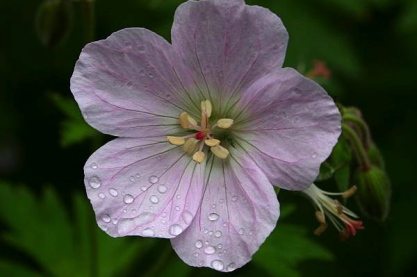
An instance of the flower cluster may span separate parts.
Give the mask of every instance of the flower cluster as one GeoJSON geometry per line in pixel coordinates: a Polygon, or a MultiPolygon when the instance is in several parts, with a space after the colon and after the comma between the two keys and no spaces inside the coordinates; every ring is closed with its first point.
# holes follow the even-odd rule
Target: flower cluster
{"type": "Polygon", "coordinates": [[[340,134],[340,114],[333,101],[319,85],[290,68],[282,68],[288,39],[287,32],[278,16],[263,7],[246,5],[243,0],[207,0],[203,1],[189,1],[180,5],[176,11],[172,31],[172,44],[149,30],[138,28],[120,30],[106,39],[90,43],[83,49],[71,79],[71,89],[86,121],[97,130],[117,137],[93,153],[84,167],[87,194],[93,206],[99,226],[110,235],[115,237],[131,235],[170,238],[174,249],[183,261],[193,266],[206,266],[221,271],[231,271],[247,263],[276,225],[279,215],[279,204],[272,185],[291,190],[306,189],[317,176],[320,164],[328,157],[340,134]]]}

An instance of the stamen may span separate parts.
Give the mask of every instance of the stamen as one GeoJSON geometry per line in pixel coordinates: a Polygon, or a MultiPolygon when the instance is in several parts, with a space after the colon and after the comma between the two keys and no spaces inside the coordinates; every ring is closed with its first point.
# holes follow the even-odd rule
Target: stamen
{"type": "Polygon", "coordinates": [[[206,139],[205,142],[206,145],[210,147],[212,147],[216,146],[220,144],[220,141],[216,139],[206,139]]]}
{"type": "Polygon", "coordinates": [[[204,156],[205,156],[204,152],[200,151],[197,151],[199,152],[194,153],[193,158],[194,161],[198,163],[200,163],[204,160],[204,156]]]}
{"type": "Polygon", "coordinates": [[[224,159],[229,155],[229,151],[225,148],[219,145],[215,146],[210,148],[212,153],[218,157],[222,159],[224,159]]]}
{"type": "Polygon", "coordinates": [[[347,198],[348,198],[352,196],[356,193],[357,189],[357,187],[355,186],[353,186],[347,190],[346,191],[342,193],[342,197],[346,199],[347,198]]]}
{"type": "Polygon", "coordinates": [[[167,136],[167,139],[170,144],[179,146],[184,144],[185,142],[185,138],[183,137],[167,136]]]}
{"type": "Polygon", "coordinates": [[[220,128],[226,129],[231,127],[234,121],[235,120],[227,118],[223,118],[218,120],[216,125],[214,125],[220,128]]]}
{"type": "Polygon", "coordinates": [[[210,101],[208,100],[206,100],[201,102],[201,109],[203,114],[204,112],[207,116],[207,118],[210,118],[212,111],[212,106],[210,101]]]}
{"type": "Polygon", "coordinates": [[[184,151],[185,151],[190,154],[194,153],[197,149],[198,148],[197,143],[198,145],[198,140],[194,138],[189,138],[185,143],[183,147],[184,151]]]}
{"type": "Polygon", "coordinates": [[[185,112],[182,112],[179,117],[180,125],[185,129],[194,129],[197,125],[198,127],[196,120],[194,119],[185,112]]]}

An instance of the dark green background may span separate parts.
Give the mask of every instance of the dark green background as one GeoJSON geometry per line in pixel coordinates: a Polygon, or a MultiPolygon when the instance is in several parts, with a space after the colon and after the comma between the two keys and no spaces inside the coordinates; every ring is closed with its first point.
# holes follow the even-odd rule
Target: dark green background
{"type": "MultiPolygon", "coordinates": [[[[372,131],[373,138],[385,156],[387,170],[393,187],[392,210],[385,223],[378,224],[364,217],[365,229],[354,238],[342,243],[338,240],[335,231],[329,231],[318,238],[309,233],[309,237],[332,251],[336,257],[333,262],[316,261],[312,260],[297,265],[301,276],[409,276],[416,272],[417,242],[415,230],[417,187],[413,174],[417,172],[415,159],[417,155],[416,147],[417,89],[417,0],[253,0],[246,3],[267,7],[281,17],[290,35],[287,57],[285,65],[297,68],[307,67],[316,59],[325,61],[332,72],[331,82],[326,87],[331,95],[346,105],[360,108],[372,131]]],[[[15,186],[25,186],[39,196],[45,184],[56,189],[65,205],[70,206],[73,192],[84,192],[82,167],[88,156],[106,139],[97,134],[95,139],[64,147],[60,143],[60,132],[62,123],[67,117],[55,104],[50,95],[70,97],[69,82],[75,62],[86,40],[81,1],[74,1],[74,22],[72,31],[63,43],[53,48],[43,46],[35,31],[35,18],[41,1],[27,0],[2,0],[0,7],[0,180],[15,186]]],[[[169,39],[174,10],[181,0],[128,0],[124,1],[96,0],[95,39],[101,39],[122,28],[129,27],[145,27],[169,39]]],[[[281,204],[298,202],[297,210],[284,221],[302,224],[312,231],[316,226],[311,205],[299,197],[284,192],[280,197],[281,204]]],[[[0,241],[0,260],[14,260],[40,271],[39,266],[23,253],[6,243],[0,241]]],[[[262,273],[256,264],[252,263],[231,275],[238,276],[249,276],[262,273]]],[[[192,270],[190,276],[197,273],[203,276],[222,275],[211,270],[192,270]]],[[[126,276],[142,276],[139,269],[131,267],[126,276]]],[[[156,248],[150,252],[152,259],[144,260],[148,263],[160,256],[156,248]]],[[[169,251],[170,259],[181,263],[173,252],[169,251]]],[[[0,223],[1,230],[7,230],[7,223],[0,223]]],[[[298,251],[309,252],[308,247],[298,251]]],[[[178,266],[180,271],[187,267],[178,266]]],[[[167,242],[157,242],[165,246],[167,242]]]]}

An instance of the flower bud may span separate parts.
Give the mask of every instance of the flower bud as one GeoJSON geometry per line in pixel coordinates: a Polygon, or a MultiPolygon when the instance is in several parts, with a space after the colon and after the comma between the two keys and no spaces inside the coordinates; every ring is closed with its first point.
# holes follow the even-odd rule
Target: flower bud
{"type": "Polygon", "coordinates": [[[38,8],[37,13],[35,20],[36,32],[43,45],[50,47],[54,47],[63,42],[69,34],[72,28],[73,18],[72,1],[64,0],[44,0],[38,8]]]}
{"type": "Polygon", "coordinates": [[[371,143],[369,148],[367,152],[371,164],[376,166],[383,170],[385,169],[385,163],[382,155],[380,151],[376,146],[374,143],[371,143]]]}
{"type": "Polygon", "coordinates": [[[356,198],[359,206],[364,214],[370,217],[379,221],[384,221],[388,215],[390,203],[391,188],[390,183],[388,177],[385,172],[376,166],[372,166],[369,171],[357,171],[354,178],[356,185],[358,189],[356,194],[356,198]]]}

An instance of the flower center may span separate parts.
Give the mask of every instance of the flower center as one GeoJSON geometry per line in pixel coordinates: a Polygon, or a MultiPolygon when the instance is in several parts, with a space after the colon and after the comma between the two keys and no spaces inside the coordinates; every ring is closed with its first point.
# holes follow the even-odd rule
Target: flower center
{"type": "Polygon", "coordinates": [[[195,162],[200,163],[204,160],[205,156],[204,150],[204,146],[210,147],[210,151],[217,157],[223,159],[228,158],[229,152],[227,149],[220,145],[220,140],[214,138],[213,131],[215,128],[228,129],[233,125],[233,119],[225,118],[218,119],[215,124],[211,125],[209,121],[212,111],[212,106],[209,100],[201,101],[201,117],[200,124],[193,118],[185,112],[182,112],[179,117],[180,126],[181,125],[183,129],[195,131],[192,134],[184,136],[167,136],[167,139],[170,144],[179,146],[182,145],[185,151],[193,155],[192,157],[195,162]]]}

